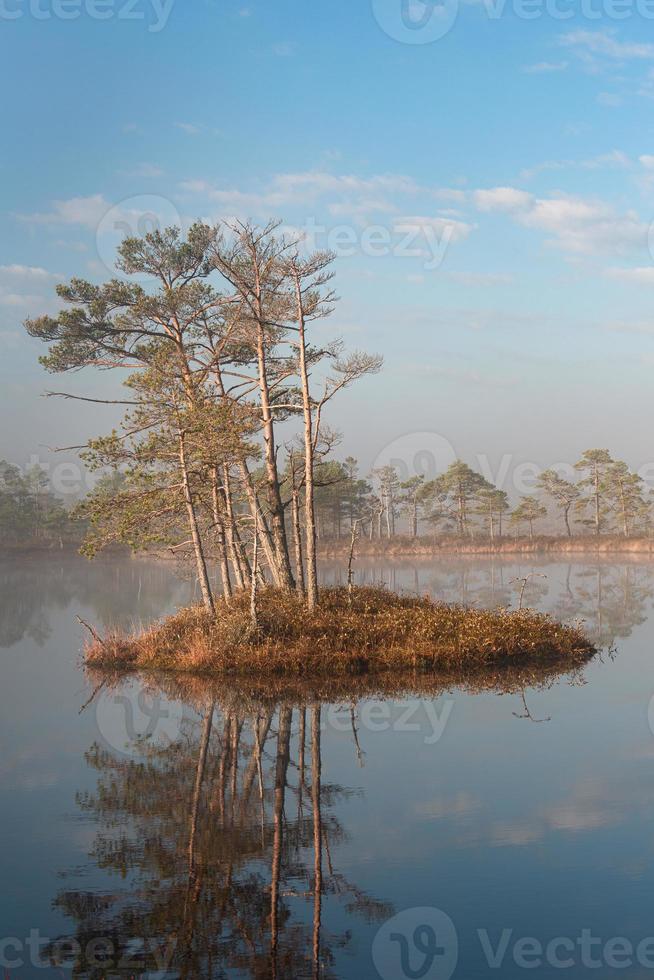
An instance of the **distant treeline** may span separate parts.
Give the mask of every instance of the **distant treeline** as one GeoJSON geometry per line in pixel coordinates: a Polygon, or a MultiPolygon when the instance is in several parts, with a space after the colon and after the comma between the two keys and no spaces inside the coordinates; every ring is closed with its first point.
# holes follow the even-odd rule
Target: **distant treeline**
{"type": "Polygon", "coordinates": [[[418,474],[405,481],[396,467],[390,465],[374,470],[366,480],[359,477],[357,460],[349,456],[344,462],[323,463],[317,480],[316,507],[318,536],[323,539],[349,537],[354,523],[369,539],[390,539],[398,536],[434,534],[497,538],[507,535],[527,535],[533,539],[535,534],[543,533],[546,519],[550,518],[550,529],[571,538],[580,534],[617,534],[626,537],[648,535],[652,527],[654,501],[644,481],[622,461],[614,460],[607,449],[592,449],[584,452],[574,468],[579,475],[576,482],[569,481],[553,469],[546,470],[537,478],[535,494],[524,496],[512,506],[508,495],[462,461],[454,461],[445,472],[432,480],[418,474]]]}
{"type": "MultiPolygon", "coordinates": [[[[537,478],[537,493],[523,497],[512,507],[508,495],[462,461],[453,462],[443,474],[431,480],[419,475],[403,481],[397,468],[389,465],[375,470],[365,478],[359,475],[359,462],[353,457],[316,464],[315,501],[317,538],[323,542],[351,538],[352,529],[371,541],[439,536],[451,542],[452,536],[467,539],[527,536],[531,539],[546,532],[557,532],[569,538],[591,534],[630,537],[649,535],[653,526],[654,501],[642,479],[606,450],[587,450],[575,465],[580,480],[571,483],[553,470],[546,470],[537,478]]],[[[69,510],[51,489],[46,471],[37,465],[24,471],[6,461],[0,461],[0,543],[17,546],[79,544],[87,528],[83,506],[69,510]]],[[[104,493],[120,495],[127,479],[119,471],[103,476],[97,485],[104,493]]],[[[282,500],[289,503],[298,495],[291,464],[281,475],[282,500]]]]}
{"type": "Polygon", "coordinates": [[[66,542],[80,541],[83,530],[79,523],[72,520],[69,512],[51,488],[47,473],[42,467],[35,465],[24,471],[4,460],[0,460],[0,545],[16,547],[43,546],[63,547],[66,542]]]}

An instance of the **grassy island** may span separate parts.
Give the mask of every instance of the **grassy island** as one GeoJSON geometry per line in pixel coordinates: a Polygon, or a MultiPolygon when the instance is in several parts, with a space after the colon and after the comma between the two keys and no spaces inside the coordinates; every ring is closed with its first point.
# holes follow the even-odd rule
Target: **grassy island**
{"type": "Polygon", "coordinates": [[[218,598],[214,616],[201,607],[186,608],[134,636],[115,632],[104,638],[95,637],[84,652],[87,667],[117,670],[158,670],[190,673],[310,677],[315,676],[351,676],[411,670],[423,673],[464,675],[493,668],[554,666],[569,669],[581,667],[596,651],[580,629],[559,624],[546,615],[529,610],[480,610],[434,602],[427,598],[401,596],[381,588],[324,589],[318,606],[309,612],[301,596],[269,587],[258,595],[257,629],[253,629],[247,593],[234,594],[229,602],[218,598]]]}

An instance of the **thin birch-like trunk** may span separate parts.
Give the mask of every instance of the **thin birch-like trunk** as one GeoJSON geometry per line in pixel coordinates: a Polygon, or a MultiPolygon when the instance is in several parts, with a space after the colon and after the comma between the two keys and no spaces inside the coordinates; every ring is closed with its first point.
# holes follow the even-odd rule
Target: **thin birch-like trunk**
{"type": "Polygon", "coordinates": [[[313,944],[313,974],[314,980],[318,980],[320,973],[320,948],[322,897],[322,830],[321,807],[321,751],[320,734],[321,709],[318,704],[312,708],[312,780],[311,787],[313,826],[314,872],[313,944]]]}
{"type": "Polygon", "coordinates": [[[276,455],[276,447],[267,371],[264,330],[260,296],[257,296],[257,308],[258,314],[256,346],[263,432],[265,466],[268,488],[268,504],[270,511],[272,538],[274,544],[276,564],[281,587],[290,589],[294,588],[294,581],[291,569],[285,525],[285,514],[281,494],[276,455]]]}
{"type": "Polygon", "coordinates": [[[306,353],[306,338],[303,302],[299,276],[295,274],[295,285],[297,308],[299,356],[299,372],[302,394],[304,430],[305,496],[305,531],[307,572],[306,577],[307,604],[310,611],[315,609],[318,599],[318,589],[316,543],[314,472],[314,443],[318,434],[313,432],[313,421],[306,353]]]}
{"type": "Polygon", "coordinates": [[[300,508],[297,489],[293,487],[291,504],[292,512],[292,520],[295,554],[295,569],[296,587],[298,592],[304,596],[306,589],[303,561],[302,542],[302,538],[300,518],[300,508]]]}
{"type": "Polygon", "coordinates": [[[271,875],[270,911],[271,951],[271,977],[277,978],[277,959],[279,928],[279,893],[281,873],[281,857],[283,845],[283,825],[285,793],[290,751],[290,739],[292,716],[292,709],[285,705],[280,708],[278,727],[278,733],[273,812],[273,841],[271,875]]]}
{"type": "Polygon", "coordinates": [[[226,542],[225,529],[220,504],[218,486],[218,480],[217,467],[212,467],[212,508],[218,548],[218,552],[224,598],[228,604],[232,596],[232,590],[226,542]]]}
{"type": "Polygon", "coordinates": [[[207,570],[206,560],[197,520],[197,516],[190,486],[185,446],[185,436],[181,430],[178,437],[179,441],[179,454],[183,491],[196,562],[196,568],[204,605],[211,614],[215,616],[215,605],[207,570]]]}

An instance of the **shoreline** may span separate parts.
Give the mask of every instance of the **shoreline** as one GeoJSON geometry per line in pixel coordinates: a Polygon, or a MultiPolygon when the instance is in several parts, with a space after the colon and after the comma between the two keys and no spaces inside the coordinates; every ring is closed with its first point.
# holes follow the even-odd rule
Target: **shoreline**
{"type": "MultiPolygon", "coordinates": [[[[430,559],[449,556],[546,555],[586,555],[593,556],[622,555],[654,557],[654,538],[628,538],[610,535],[597,538],[589,536],[572,537],[540,536],[531,538],[478,539],[474,540],[451,537],[433,537],[374,539],[359,538],[356,543],[356,558],[381,558],[385,559],[404,558],[419,558],[430,559]]],[[[318,557],[322,559],[347,558],[350,547],[350,540],[342,539],[318,542],[318,557]]]]}

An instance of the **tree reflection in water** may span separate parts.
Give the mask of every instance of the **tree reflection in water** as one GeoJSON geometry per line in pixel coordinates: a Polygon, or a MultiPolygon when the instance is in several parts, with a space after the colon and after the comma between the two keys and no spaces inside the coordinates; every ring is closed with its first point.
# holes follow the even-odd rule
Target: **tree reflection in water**
{"type": "MultiPolygon", "coordinates": [[[[85,757],[97,776],[97,787],[77,799],[84,815],[96,825],[89,872],[100,870],[111,875],[111,887],[100,890],[67,873],[72,883],[58,894],[55,905],[75,923],[74,936],[82,949],[72,976],[102,980],[109,976],[139,976],[148,971],[159,977],[210,978],[228,976],[314,978],[335,976],[338,953],[349,948],[352,917],[374,922],[387,917],[393,910],[339,873],[339,848],[347,839],[344,821],[351,789],[324,781],[321,733],[329,703],[353,704],[372,692],[358,689],[301,691],[280,683],[277,688],[211,686],[206,679],[182,678],[147,682],[190,707],[176,739],[164,745],[145,741],[131,757],[94,744],[85,757]],[[111,943],[111,970],[98,954],[92,939],[111,943]]],[[[397,588],[429,588],[448,601],[466,600],[477,605],[504,604],[514,596],[513,580],[535,568],[548,576],[529,583],[524,599],[564,619],[584,618],[590,635],[604,646],[626,636],[645,619],[654,595],[654,567],[635,563],[612,564],[586,561],[568,564],[443,562],[417,573],[414,567],[398,568],[394,583],[397,588]]],[[[528,672],[523,676],[495,675],[484,680],[486,687],[520,693],[557,679],[528,672]]],[[[126,613],[136,608],[136,568],[115,579],[126,613]]],[[[34,615],[24,615],[19,588],[5,618],[4,633],[14,634],[14,621],[36,625],[34,615]]],[[[66,605],[61,579],[49,578],[48,609],[66,605]]],[[[435,698],[448,683],[443,678],[430,689],[401,691],[435,698]]],[[[152,579],[165,601],[172,589],[167,575],[152,579]]],[[[73,580],[75,596],[82,599],[92,592],[80,577],[73,580]]],[[[549,717],[531,714],[525,701],[517,716],[535,722],[549,717]]],[[[352,751],[361,759],[352,712],[352,751]]],[[[102,622],[105,614],[96,592],[92,607],[102,622]]],[[[369,579],[379,580],[376,570],[366,570],[369,579]]]]}
{"type": "Polygon", "coordinates": [[[365,894],[338,872],[333,851],[347,836],[333,810],[351,791],[322,781],[321,710],[319,702],[296,708],[290,703],[244,703],[241,694],[228,705],[209,702],[204,713],[185,720],[178,740],[166,745],[140,744],[138,758],[130,759],[94,744],[86,760],[98,773],[97,790],[78,796],[79,807],[98,824],[91,857],[98,867],[114,873],[123,886],[106,894],[67,888],[59,893],[55,905],[77,923],[74,937],[83,949],[72,976],[104,978],[108,965],[89,961],[85,951],[95,948],[91,940],[109,940],[113,950],[111,976],[161,970],[161,957],[171,956],[164,977],[207,978],[230,976],[288,978],[333,977],[334,951],[349,944],[350,933],[327,934],[322,921],[325,897],[345,904],[348,913],[373,921],[385,919],[393,909],[365,894]],[[138,947],[140,962],[127,958],[122,969],[114,964],[138,947]]]}

